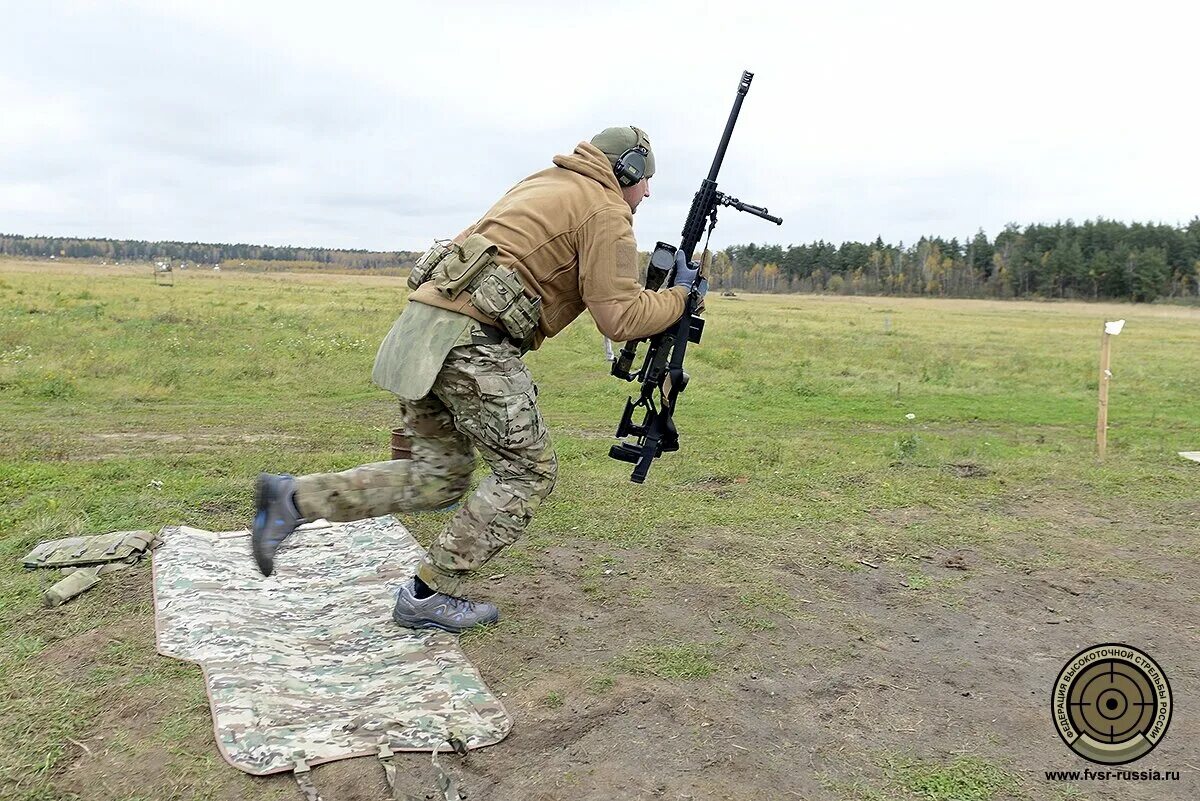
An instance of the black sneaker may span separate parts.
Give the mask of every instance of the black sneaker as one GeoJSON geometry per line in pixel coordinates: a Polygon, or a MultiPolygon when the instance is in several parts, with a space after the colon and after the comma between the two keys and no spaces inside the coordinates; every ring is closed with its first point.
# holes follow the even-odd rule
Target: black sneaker
{"type": "Polygon", "coordinates": [[[296,508],[293,498],[296,480],[290,475],[276,475],[263,473],[258,476],[255,493],[256,512],[251,537],[253,555],[262,574],[267,577],[273,573],[273,557],[284,540],[300,525],[306,521],[296,508]]]}
{"type": "Polygon", "coordinates": [[[434,628],[457,634],[476,626],[496,624],[499,619],[499,611],[495,605],[484,602],[475,602],[437,592],[427,598],[416,598],[414,588],[414,581],[410,580],[400,587],[392,617],[399,625],[414,629],[434,628]]]}

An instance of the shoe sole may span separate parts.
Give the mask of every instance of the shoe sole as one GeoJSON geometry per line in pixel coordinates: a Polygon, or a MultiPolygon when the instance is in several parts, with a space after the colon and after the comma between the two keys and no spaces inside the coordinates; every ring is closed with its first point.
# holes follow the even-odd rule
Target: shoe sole
{"type": "Polygon", "coordinates": [[[461,634],[475,628],[486,627],[490,625],[495,625],[498,621],[485,623],[481,622],[469,627],[451,627],[427,620],[417,621],[407,621],[393,614],[393,621],[403,627],[414,629],[434,629],[453,634],[461,634]]]}
{"type": "MultiPolygon", "coordinates": [[[[257,565],[261,573],[265,576],[270,576],[273,572],[273,558],[261,553],[256,532],[252,531],[251,537],[253,554],[257,565]],[[264,570],[264,561],[266,566],[264,570]]],[[[261,510],[264,515],[268,504],[268,483],[262,474],[256,479],[255,492],[255,524],[261,510]]]]}

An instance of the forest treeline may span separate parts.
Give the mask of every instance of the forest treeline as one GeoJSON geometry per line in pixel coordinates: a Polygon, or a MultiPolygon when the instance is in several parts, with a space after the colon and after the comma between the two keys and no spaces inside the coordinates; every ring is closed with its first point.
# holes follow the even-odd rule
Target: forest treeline
{"type": "Polygon", "coordinates": [[[412,266],[417,254],[402,251],[394,252],[238,244],[28,236],[0,234],[0,254],[36,258],[63,258],[96,259],[111,262],[148,262],[168,260],[174,263],[186,262],[201,265],[237,266],[242,261],[248,269],[271,269],[269,263],[278,262],[278,269],[287,269],[290,262],[305,262],[305,268],[344,270],[396,270],[412,266]]]}
{"type": "MultiPolygon", "coordinates": [[[[708,270],[715,289],[766,292],[817,292],[955,297],[1117,299],[1136,301],[1200,298],[1200,220],[1199,216],[1184,226],[1104,220],[1007,226],[992,239],[982,230],[966,241],[925,236],[913,244],[843,242],[839,245],[823,241],[798,245],[733,245],[715,253],[708,270]]],[[[239,266],[254,270],[297,269],[361,270],[394,272],[411,267],[417,253],[247,245],[0,235],[0,254],[36,258],[59,257],[122,261],[170,261],[239,266]]]]}
{"type": "Polygon", "coordinates": [[[805,245],[737,245],[715,255],[709,273],[715,286],[752,291],[831,292],[849,294],[892,294],[954,297],[1120,299],[1149,302],[1161,298],[1200,298],[1200,217],[1183,226],[1121,222],[1099,219],[1078,224],[1070,221],[1051,224],[1009,225],[992,240],[981,230],[970,240],[923,238],[910,246],[886,244],[879,237],[872,243],[845,242],[840,245],[820,241],[805,245]]]}

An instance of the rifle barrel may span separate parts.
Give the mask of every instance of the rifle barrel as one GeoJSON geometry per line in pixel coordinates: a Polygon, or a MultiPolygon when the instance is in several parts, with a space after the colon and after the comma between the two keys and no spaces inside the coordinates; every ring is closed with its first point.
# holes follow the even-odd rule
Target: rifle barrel
{"type": "Polygon", "coordinates": [[[735,125],[739,114],[742,103],[748,91],[754,74],[745,70],[739,82],[737,93],[734,103],[708,176],[709,181],[715,182],[721,166],[735,125]]]}

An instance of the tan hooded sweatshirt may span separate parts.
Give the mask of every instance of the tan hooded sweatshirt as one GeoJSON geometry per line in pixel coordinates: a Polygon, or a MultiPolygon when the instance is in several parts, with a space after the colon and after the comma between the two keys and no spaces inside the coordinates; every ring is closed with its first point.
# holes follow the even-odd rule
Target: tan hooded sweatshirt
{"type": "MultiPolygon", "coordinates": [[[[518,271],[528,293],[542,298],[541,320],[532,345],[536,350],[544,338],[556,335],[587,308],[602,334],[619,343],[660,333],[682,315],[688,290],[679,286],[662,292],[647,291],[638,281],[637,250],[632,228],[632,214],[605,154],[589,142],[580,142],[572,154],[553,157],[554,167],[535,173],[514,186],[472,226],[459,235],[458,242],[477,232],[498,246],[497,261],[518,271]]],[[[495,324],[471,305],[465,292],[456,302],[443,299],[428,282],[413,292],[410,300],[455,311],[495,324]]]]}

